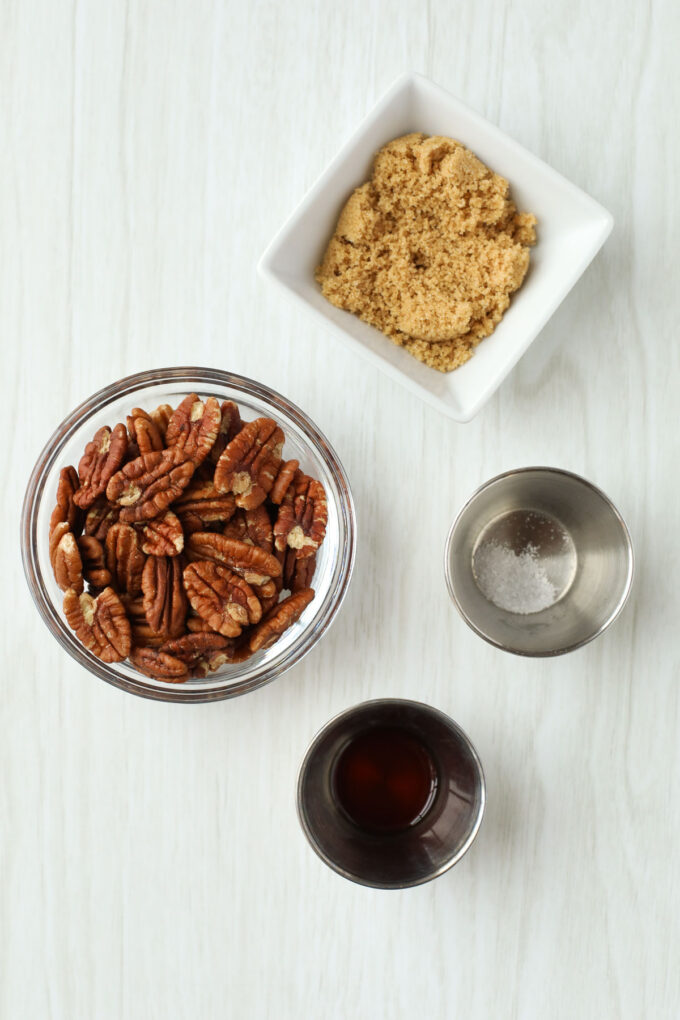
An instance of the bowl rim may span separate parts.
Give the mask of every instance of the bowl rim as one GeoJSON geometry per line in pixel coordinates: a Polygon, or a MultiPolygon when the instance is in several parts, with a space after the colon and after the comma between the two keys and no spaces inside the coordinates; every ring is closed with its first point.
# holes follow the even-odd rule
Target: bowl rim
{"type": "Polygon", "coordinates": [[[348,476],[332,445],[304,411],[277,391],[246,376],[202,366],[174,366],[147,370],[129,375],[100,389],[79,404],[57,427],[42,448],[32,469],[25,491],[20,522],[20,546],[24,573],[34,604],[51,633],[72,658],[91,673],[123,691],[152,700],[186,704],[197,704],[222,700],[250,692],[272,681],[302,660],[327,631],[338,613],[348,591],[356,558],[356,514],[348,476]],[[268,665],[226,687],[203,688],[192,685],[166,685],[162,688],[155,686],[140,673],[134,680],[118,673],[87,650],[72,634],[52,600],[46,593],[37,550],[37,520],[47,478],[67,442],[88,419],[114,401],[152,385],[170,385],[174,383],[185,383],[209,391],[210,383],[240,389],[266,402],[274,412],[279,411],[299,428],[333,477],[340,493],[338,513],[344,524],[347,539],[339,554],[344,561],[333,598],[312,628],[303,631],[282,662],[268,665]]]}
{"type": "Polygon", "coordinates": [[[599,252],[613,229],[615,217],[600,202],[477,110],[431,78],[417,71],[407,70],[397,76],[358,122],[270,239],[257,264],[258,274],[285,293],[352,352],[445,416],[462,424],[471,422],[514,370],[599,252]],[[369,348],[325,308],[317,307],[290,281],[298,278],[276,268],[276,259],[285,248],[290,232],[329,183],[367,133],[373,129],[390,109],[414,88],[426,91],[446,101],[457,114],[485,132],[492,140],[523,160],[579,202],[588,212],[592,233],[578,260],[555,289],[550,309],[540,315],[506,364],[489,376],[485,385],[479,387],[474,398],[450,400],[427,389],[405,369],[369,348]]]}
{"type": "Polygon", "coordinates": [[[415,699],[395,697],[384,697],[364,700],[337,713],[328,720],[317,730],[309,744],[299,768],[296,786],[296,805],[299,824],[311,848],[326,865],[342,877],[360,886],[383,890],[397,890],[416,887],[427,883],[439,877],[458,863],[471,847],[482,824],[486,806],[486,779],[479,754],[467,734],[453,718],[441,710],[425,702],[415,699]],[[314,836],[308,823],[303,805],[303,785],[313,753],[326,732],[344,718],[361,709],[374,705],[409,706],[436,716],[460,738],[470,753],[479,777],[480,787],[479,807],[471,831],[456,852],[431,873],[415,880],[403,882],[379,883],[368,881],[343,868],[327,855],[314,836]]]}
{"type": "Polygon", "coordinates": [[[634,548],[629,528],[617,507],[602,489],[581,475],[566,469],[540,465],[536,465],[506,470],[492,477],[478,487],[465,502],[456,515],[448,531],[444,549],[444,570],[447,589],[451,600],[462,618],[477,635],[496,648],[524,658],[551,658],[580,649],[602,634],[620,615],[630,595],[635,573],[635,561],[634,548]],[[580,640],[556,649],[532,652],[511,647],[496,639],[482,630],[465,611],[456,596],[454,589],[450,553],[454,535],[464,513],[485,489],[510,476],[534,472],[565,476],[585,486],[602,499],[617,520],[623,533],[628,565],[627,577],[617,604],[607,618],[594,632],[580,640]]]}

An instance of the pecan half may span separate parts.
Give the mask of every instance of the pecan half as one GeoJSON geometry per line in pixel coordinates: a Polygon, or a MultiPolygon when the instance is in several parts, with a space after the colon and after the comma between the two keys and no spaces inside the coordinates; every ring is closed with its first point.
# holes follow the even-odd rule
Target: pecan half
{"type": "Polygon", "coordinates": [[[147,622],[137,623],[131,622],[131,630],[132,644],[139,647],[158,648],[163,644],[166,639],[163,635],[157,634],[147,622]]]}
{"type": "Polygon", "coordinates": [[[265,504],[252,510],[245,511],[238,507],[234,516],[223,529],[222,533],[225,537],[238,539],[247,543],[256,545],[270,553],[274,552],[273,531],[272,524],[265,504]]]}
{"type": "Polygon", "coordinates": [[[143,602],[143,598],[141,594],[131,595],[124,593],[120,593],[119,597],[132,624],[138,623],[147,621],[143,602]]]}
{"type": "Polygon", "coordinates": [[[246,534],[245,540],[271,554],[274,549],[274,543],[272,523],[265,506],[261,506],[243,511],[246,534]]]}
{"type": "Polygon", "coordinates": [[[82,513],[74,501],[74,496],[79,487],[79,481],[77,473],[74,467],[70,466],[60,470],[59,480],[57,490],[56,505],[51,516],[49,528],[50,536],[58,523],[67,522],[74,535],[78,535],[82,529],[82,513]]]}
{"type": "Polygon", "coordinates": [[[75,504],[82,509],[88,509],[99,496],[105,492],[108,482],[117,471],[125,457],[128,445],[128,436],[125,426],[121,422],[112,430],[106,426],[99,429],[95,434],[92,441],[88,443],[78,466],[80,485],[73,497],[75,504]]]}
{"type": "Polygon", "coordinates": [[[250,658],[252,654],[247,642],[247,638],[244,634],[240,639],[228,639],[228,647],[211,651],[201,656],[191,668],[190,676],[204,679],[223,665],[233,665],[241,663],[250,658]]]}
{"type": "Polygon", "coordinates": [[[148,452],[128,463],[110,479],[107,488],[107,498],[121,507],[120,520],[124,522],[136,522],[157,517],[178,497],[188,484],[193,474],[194,464],[189,460],[178,464],[173,450],[148,452]]]}
{"type": "Polygon", "coordinates": [[[221,419],[217,438],[210,454],[210,459],[215,465],[224,449],[241,430],[243,426],[238,406],[232,401],[224,401],[221,405],[221,419]]]}
{"type": "Polygon", "coordinates": [[[86,517],[84,530],[85,534],[97,538],[99,541],[104,542],[109,530],[118,520],[120,512],[120,506],[109,503],[104,496],[98,500],[88,511],[86,517]]]}
{"type": "Polygon", "coordinates": [[[194,633],[187,634],[179,638],[165,642],[162,646],[162,650],[178,659],[191,669],[195,668],[202,659],[208,658],[216,653],[222,653],[229,650],[233,644],[232,640],[221,634],[214,632],[194,633]]]}
{"type": "Polygon", "coordinates": [[[106,565],[105,552],[103,544],[95,536],[83,535],[76,539],[82,563],[82,571],[83,577],[87,583],[98,589],[103,589],[112,583],[111,573],[106,565]]]}
{"type": "Polygon", "coordinates": [[[299,472],[293,485],[288,491],[280,507],[277,519],[274,526],[275,546],[280,553],[288,547],[296,550],[299,559],[314,555],[325,537],[328,514],[326,494],[321,483],[299,472]]]}
{"type": "Polygon", "coordinates": [[[281,580],[282,588],[290,589],[295,570],[295,566],[297,559],[297,555],[296,550],[290,548],[287,546],[282,550],[275,549],[275,553],[282,567],[282,573],[281,580]]]}
{"type": "Polygon", "coordinates": [[[233,661],[228,649],[222,649],[213,651],[199,658],[190,671],[190,677],[204,679],[219,669],[224,665],[233,661]]]}
{"type": "Polygon", "coordinates": [[[244,626],[258,622],[261,617],[261,606],[252,589],[241,577],[225,567],[211,561],[201,561],[187,566],[184,571],[184,584],[191,605],[195,612],[209,623],[212,628],[227,637],[237,637],[244,626]]]}
{"type": "Polygon", "coordinates": [[[302,559],[297,558],[297,550],[287,547],[283,554],[283,587],[294,593],[310,586],[316,569],[316,554],[302,559]]]}
{"type": "Polygon", "coordinates": [[[177,500],[174,505],[174,509],[181,519],[186,515],[195,514],[202,520],[205,526],[211,524],[229,521],[236,509],[234,496],[230,494],[222,494],[218,492],[211,480],[198,480],[194,479],[177,500]]]}
{"type": "Polygon", "coordinates": [[[253,584],[251,585],[253,592],[260,603],[262,616],[278,603],[281,589],[275,580],[270,580],[261,585],[253,584]]]}
{"type": "Polygon", "coordinates": [[[237,539],[233,539],[211,532],[196,532],[187,537],[187,553],[191,560],[211,560],[226,566],[243,577],[249,585],[262,585],[281,573],[281,565],[275,556],[256,546],[237,539]]]}
{"type": "Polygon", "coordinates": [[[315,594],[313,589],[307,588],[288,597],[272,609],[251,632],[249,639],[250,650],[254,653],[260,650],[268,648],[275,643],[282,634],[294,623],[298,620],[307,606],[311,603],[315,594]]]}
{"type": "Polygon", "coordinates": [[[186,622],[187,630],[191,633],[217,633],[202,617],[193,615],[194,616],[189,616],[186,622]]]}
{"type": "Polygon", "coordinates": [[[114,583],[118,590],[130,595],[137,595],[142,589],[142,574],[145,562],[145,557],[140,546],[139,535],[132,526],[122,523],[116,523],[109,531],[106,538],[106,564],[112,576],[114,583]]]}
{"type": "Polygon", "coordinates": [[[278,505],[282,502],[289,488],[293,482],[299,467],[299,461],[295,460],[290,460],[281,463],[270,493],[271,502],[278,505]]]}
{"type": "Polygon", "coordinates": [[[201,517],[195,513],[182,512],[178,515],[185,539],[191,534],[198,531],[204,531],[206,526],[201,517]]]}
{"type": "MultiPolygon", "coordinates": [[[[149,626],[145,613],[143,594],[129,595],[125,593],[120,593],[119,596],[125,608],[129,620],[133,628],[138,627],[149,626]]],[[[133,639],[133,644],[143,642],[135,642],[133,639]]]]}
{"type": "Polygon", "coordinates": [[[130,442],[136,444],[138,454],[162,450],[164,446],[163,437],[158,427],[149,414],[141,408],[134,408],[127,418],[127,425],[130,442]]]}
{"type": "Polygon", "coordinates": [[[141,583],[146,620],[154,632],[168,638],[177,638],[184,632],[188,603],[183,584],[183,565],[179,557],[149,556],[144,566],[141,583]]]}
{"type": "Polygon", "coordinates": [[[167,638],[153,629],[147,619],[142,596],[129,596],[121,593],[120,598],[126,610],[131,625],[132,645],[148,647],[159,647],[167,638]]]}
{"type": "Polygon", "coordinates": [[[64,611],[69,625],[86,648],[99,658],[108,663],[123,661],[130,653],[131,645],[131,629],[123,604],[110,586],[95,598],[86,593],[78,595],[72,588],[67,591],[64,598],[64,611]]]}
{"type": "Polygon", "coordinates": [[[237,507],[235,514],[228,522],[223,529],[222,534],[226,537],[244,541],[248,540],[248,534],[245,517],[245,511],[237,507]]]}
{"type": "Polygon", "coordinates": [[[279,603],[280,591],[274,586],[273,590],[263,587],[253,586],[254,591],[261,603],[262,613],[263,617],[268,613],[279,603]]]}
{"type": "Polygon", "coordinates": [[[130,660],[139,671],[152,678],[170,683],[181,683],[188,679],[189,673],[187,666],[180,660],[162,650],[147,646],[134,646],[129,655],[130,660]]]}
{"type": "Polygon", "coordinates": [[[168,425],[173,413],[173,409],[170,404],[165,403],[158,406],[155,410],[151,412],[151,418],[156,426],[162,438],[165,439],[168,425]]]}
{"type": "Polygon", "coordinates": [[[190,676],[204,679],[224,665],[232,665],[242,662],[251,657],[251,653],[247,643],[237,644],[236,640],[230,640],[230,646],[224,649],[218,649],[207,653],[200,658],[191,669],[190,676]]]}
{"type": "Polygon", "coordinates": [[[83,567],[78,545],[67,521],[63,521],[56,524],[51,533],[49,541],[49,550],[50,560],[57,584],[64,591],[72,588],[77,595],[84,591],[83,567]]]}
{"type": "Polygon", "coordinates": [[[244,426],[236,436],[225,448],[216,466],[214,480],[217,490],[221,492],[234,492],[236,499],[236,505],[245,509],[251,509],[263,503],[273,484],[279,465],[284,436],[282,431],[272,419],[259,418],[244,426]]]}
{"type": "Polygon", "coordinates": [[[181,553],[184,547],[184,535],[181,523],[176,514],[168,509],[164,514],[137,527],[141,538],[141,548],[143,553],[152,556],[176,556],[181,553]]]}
{"type": "Polygon", "coordinates": [[[218,401],[213,397],[208,397],[204,403],[196,394],[192,392],[178,406],[170,419],[165,436],[166,447],[175,451],[177,460],[192,460],[196,467],[208,456],[217,438],[221,420],[221,413],[218,401]]]}

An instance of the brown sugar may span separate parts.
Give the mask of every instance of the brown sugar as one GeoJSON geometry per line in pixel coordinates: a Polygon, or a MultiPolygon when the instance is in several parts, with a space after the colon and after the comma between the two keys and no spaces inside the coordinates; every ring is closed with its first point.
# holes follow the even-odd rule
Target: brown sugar
{"type": "Polygon", "coordinates": [[[456,140],[413,133],[390,142],[375,155],[371,179],[356,189],[345,205],[316,276],[325,297],[335,305],[358,315],[422,362],[444,372],[453,370],[472,357],[473,348],[493,331],[509,305],[511,294],[520,287],[529,266],[529,246],[535,243],[535,216],[517,211],[509,196],[509,183],[484,165],[477,157],[456,140]]]}

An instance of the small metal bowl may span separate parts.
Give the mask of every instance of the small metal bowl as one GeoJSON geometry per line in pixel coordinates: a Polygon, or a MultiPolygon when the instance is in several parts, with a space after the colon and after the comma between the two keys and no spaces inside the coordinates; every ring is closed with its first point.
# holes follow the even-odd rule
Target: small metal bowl
{"type": "Polygon", "coordinates": [[[450,529],[445,548],[445,575],[450,596],[464,619],[476,633],[500,649],[524,656],[554,656],[577,649],[601,634],[621,612],[631,590],[634,568],[633,546],[628,529],[617,509],[604,493],[582,477],[560,469],[531,467],[506,472],[485,483],[465,504],[450,529]]]}
{"type": "Polygon", "coordinates": [[[300,823],[311,846],[324,862],[342,876],[359,884],[381,889],[399,889],[421,884],[439,876],[459,861],[471,845],[481,824],[485,803],[485,782],[481,763],[471,742],[456,723],[438,710],[419,702],[397,699],[379,699],[362,703],[340,714],[326,724],[313,740],[302,763],[298,779],[297,804],[300,823]],[[352,822],[336,799],[334,791],[334,772],[340,756],[354,738],[374,727],[393,727],[405,730],[421,742],[428,751],[436,772],[435,792],[426,813],[414,824],[396,832],[367,831],[352,822]]]}

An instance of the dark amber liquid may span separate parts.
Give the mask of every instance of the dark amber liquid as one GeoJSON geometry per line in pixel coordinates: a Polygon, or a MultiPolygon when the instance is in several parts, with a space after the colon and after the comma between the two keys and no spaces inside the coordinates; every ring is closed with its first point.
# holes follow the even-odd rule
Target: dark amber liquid
{"type": "Polygon", "coordinates": [[[399,728],[375,727],[358,734],[341,753],[334,771],[333,783],[336,800],[356,825],[367,830],[393,831],[403,830],[419,821],[430,807],[436,788],[436,771],[430,755],[420,741],[407,731],[399,728]]]}

